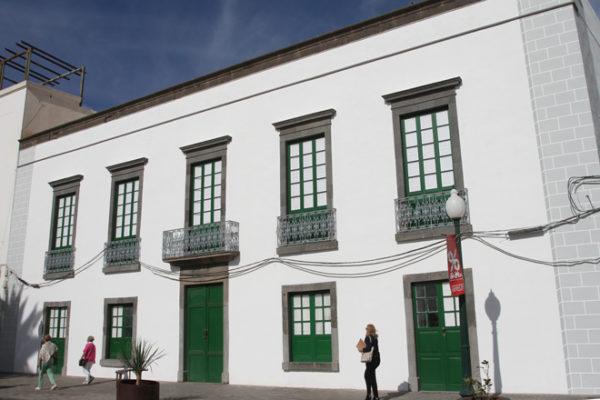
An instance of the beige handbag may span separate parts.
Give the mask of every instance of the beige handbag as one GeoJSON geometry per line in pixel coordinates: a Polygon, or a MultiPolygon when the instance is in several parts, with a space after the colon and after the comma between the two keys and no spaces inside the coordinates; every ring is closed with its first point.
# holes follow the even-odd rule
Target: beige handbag
{"type": "Polygon", "coordinates": [[[372,360],[374,347],[368,352],[364,353],[361,353],[361,362],[366,363],[371,362],[372,360]]]}

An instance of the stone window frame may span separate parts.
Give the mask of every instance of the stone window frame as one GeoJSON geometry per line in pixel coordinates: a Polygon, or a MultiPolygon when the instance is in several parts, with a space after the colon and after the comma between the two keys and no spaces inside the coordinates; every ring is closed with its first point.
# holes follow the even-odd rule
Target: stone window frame
{"type": "Polygon", "coordinates": [[[338,329],[337,300],[336,281],[328,282],[305,284],[286,285],[282,286],[282,301],[283,355],[282,369],[286,372],[301,371],[326,372],[339,372],[339,352],[338,329]],[[290,361],[290,345],[289,300],[290,294],[308,292],[316,292],[318,291],[329,291],[331,302],[331,330],[332,362],[296,362],[290,361]]]}
{"type": "MultiPolygon", "coordinates": [[[[280,215],[285,216],[289,214],[288,210],[287,153],[287,143],[318,135],[324,135],[326,151],[327,201],[327,210],[333,209],[333,194],[332,153],[331,130],[332,120],[336,114],[336,110],[332,109],[317,112],[273,123],[273,125],[279,133],[280,145],[280,215]]],[[[338,249],[338,240],[323,241],[294,245],[282,246],[277,248],[277,255],[282,256],[300,254],[308,252],[329,251],[338,249]]]]}
{"type": "MultiPolygon", "coordinates": [[[[121,182],[137,178],[139,180],[138,203],[137,230],[136,236],[141,243],[141,219],[142,213],[143,191],[144,169],[149,159],[143,157],[137,159],[112,165],[105,168],[111,173],[111,181],[109,215],[107,243],[111,243],[115,220],[115,193],[117,184],[121,182]]],[[[138,261],[123,265],[103,265],[103,272],[106,274],[133,272],[137,272],[141,270],[139,259],[138,261]]]]}
{"type": "Polygon", "coordinates": [[[105,367],[120,368],[124,366],[122,360],[106,358],[108,346],[109,333],[108,330],[109,329],[110,307],[116,305],[132,305],[132,346],[134,346],[137,339],[137,313],[138,297],[121,297],[117,298],[104,298],[103,315],[103,329],[102,350],[100,362],[100,366],[105,367]]]}
{"type": "Polygon", "coordinates": [[[67,370],[68,358],[68,347],[70,326],[71,312],[71,301],[62,301],[58,302],[43,302],[42,328],[43,335],[47,334],[46,329],[48,323],[47,316],[47,312],[48,308],[67,307],[67,319],[66,336],[64,352],[63,359],[63,366],[60,374],[65,375],[67,370]]]}
{"type": "Polygon", "coordinates": [[[218,284],[223,284],[223,369],[221,377],[221,384],[229,384],[229,290],[228,265],[218,265],[208,267],[200,270],[190,269],[180,269],[180,275],[190,280],[181,280],[179,288],[179,352],[178,363],[177,382],[185,382],[184,378],[185,364],[185,341],[186,331],[185,323],[186,319],[185,315],[186,311],[186,290],[188,287],[218,284]],[[211,274],[217,274],[225,277],[221,279],[210,278],[211,274]]]}
{"type": "MultiPolygon", "coordinates": [[[[389,94],[382,96],[386,104],[390,105],[392,113],[393,125],[393,135],[396,167],[397,189],[398,198],[406,198],[405,189],[403,147],[400,121],[401,117],[446,107],[448,111],[455,188],[459,190],[464,188],[463,170],[456,102],[456,91],[462,84],[462,80],[459,76],[449,79],[389,94]]],[[[396,241],[400,243],[437,238],[454,232],[454,226],[444,226],[428,229],[424,229],[413,232],[396,233],[396,241]]],[[[465,224],[460,227],[462,232],[472,232],[472,225],[465,224]]]]}
{"type": "MultiPolygon", "coordinates": [[[[416,283],[434,281],[448,281],[448,271],[440,271],[438,272],[433,272],[403,275],[404,304],[406,327],[407,353],[408,367],[409,372],[408,381],[411,391],[419,391],[419,378],[417,372],[415,333],[413,314],[412,289],[412,284],[416,283]]],[[[480,379],[477,328],[477,323],[475,306],[473,276],[472,269],[466,268],[463,270],[465,283],[465,302],[467,313],[467,322],[468,328],[470,360],[472,375],[475,379],[480,379]]]]}
{"type": "Polygon", "coordinates": [[[192,209],[191,184],[192,170],[195,165],[207,161],[221,159],[221,222],[226,221],[226,186],[227,164],[227,148],[232,139],[229,135],[219,137],[201,142],[180,147],[186,158],[185,204],[184,227],[187,228],[191,226],[191,221],[190,214],[192,209]]]}
{"type": "MultiPolygon", "coordinates": [[[[83,175],[74,175],[69,177],[64,178],[50,182],[49,183],[53,190],[52,199],[51,218],[48,251],[52,251],[53,247],[54,236],[56,229],[56,219],[55,219],[57,203],[57,199],[62,196],[71,194],[75,194],[75,205],[73,226],[72,249],[74,255],[76,248],[75,244],[76,242],[77,222],[79,202],[79,194],[81,181],[83,180],[83,175]]],[[[74,274],[73,270],[66,272],[56,272],[46,273],[44,270],[44,279],[47,280],[73,278],[74,274]]]]}

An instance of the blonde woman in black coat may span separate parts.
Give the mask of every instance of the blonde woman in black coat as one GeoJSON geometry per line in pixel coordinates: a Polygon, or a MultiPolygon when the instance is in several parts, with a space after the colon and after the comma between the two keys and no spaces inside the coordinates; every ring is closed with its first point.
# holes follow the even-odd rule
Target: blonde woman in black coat
{"type": "Polygon", "coordinates": [[[380,363],[380,356],[378,344],[378,337],[376,329],[373,324],[368,324],[366,328],[366,335],[364,341],[364,346],[362,349],[362,353],[367,353],[373,350],[372,358],[370,362],[365,363],[366,365],[364,376],[367,390],[367,395],[365,400],[379,400],[376,376],[376,370],[380,363]],[[370,396],[372,392],[373,397],[370,396]]]}

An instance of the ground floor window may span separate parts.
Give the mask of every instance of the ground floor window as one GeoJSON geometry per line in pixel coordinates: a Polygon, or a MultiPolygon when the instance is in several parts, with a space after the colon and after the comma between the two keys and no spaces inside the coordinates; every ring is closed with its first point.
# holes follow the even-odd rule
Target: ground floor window
{"type": "Polygon", "coordinates": [[[301,370],[318,371],[338,371],[337,318],[336,293],[334,282],[312,284],[283,286],[284,328],[284,356],[283,369],[287,371],[301,370]]]}
{"type": "Polygon", "coordinates": [[[57,355],[52,369],[55,374],[62,374],[64,371],[67,349],[69,321],[69,316],[70,302],[56,302],[52,303],[45,303],[44,312],[44,334],[50,335],[54,344],[58,347],[57,355]]]}
{"type": "Polygon", "coordinates": [[[118,367],[122,366],[122,359],[130,357],[132,348],[136,335],[136,330],[137,318],[136,314],[137,304],[137,297],[130,298],[117,298],[105,299],[104,316],[104,327],[103,348],[102,353],[103,357],[99,364],[108,367],[118,367]]]}

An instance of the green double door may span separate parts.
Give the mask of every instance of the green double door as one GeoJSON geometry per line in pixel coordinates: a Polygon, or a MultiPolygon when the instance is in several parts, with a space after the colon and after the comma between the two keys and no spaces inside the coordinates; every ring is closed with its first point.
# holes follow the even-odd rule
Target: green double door
{"type": "Polygon", "coordinates": [[[459,298],[451,296],[448,281],[414,283],[412,287],[413,312],[415,332],[417,370],[419,379],[419,390],[426,391],[458,391],[462,389],[463,383],[460,344],[460,321],[459,298]]]}
{"type": "Polygon", "coordinates": [[[46,310],[46,325],[44,331],[52,337],[52,341],[58,348],[58,353],[52,368],[54,374],[60,375],[62,372],[64,364],[64,359],[66,347],[68,319],[68,311],[67,307],[48,307],[46,310]]]}
{"type": "Polygon", "coordinates": [[[223,285],[218,283],[213,285],[194,286],[185,288],[185,381],[214,382],[220,383],[223,370],[223,285]]]}

